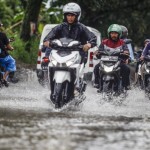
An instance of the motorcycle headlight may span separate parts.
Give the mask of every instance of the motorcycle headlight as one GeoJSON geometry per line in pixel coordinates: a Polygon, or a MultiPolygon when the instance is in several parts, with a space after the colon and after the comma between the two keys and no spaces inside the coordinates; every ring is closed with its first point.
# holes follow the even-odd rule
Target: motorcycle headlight
{"type": "Polygon", "coordinates": [[[113,66],[109,66],[109,67],[104,65],[104,71],[109,72],[111,72],[113,70],[113,66]]]}
{"type": "Polygon", "coordinates": [[[67,67],[68,66],[70,66],[75,63],[76,63],[78,59],[77,60],[78,54],[75,55],[75,56],[66,62],[67,67]]]}

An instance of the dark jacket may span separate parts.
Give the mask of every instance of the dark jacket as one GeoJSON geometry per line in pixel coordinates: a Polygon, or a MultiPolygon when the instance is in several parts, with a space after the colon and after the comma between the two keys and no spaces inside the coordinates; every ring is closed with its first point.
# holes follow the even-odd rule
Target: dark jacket
{"type": "Polygon", "coordinates": [[[5,48],[5,46],[9,44],[9,41],[5,33],[1,32],[0,33],[0,58],[3,58],[9,55],[9,54],[5,48]]]}
{"type": "Polygon", "coordinates": [[[95,45],[96,47],[96,42],[97,38],[96,37],[93,33],[88,30],[86,26],[78,22],[71,25],[70,26],[67,22],[63,22],[52,29],[45,38],[44,41],[44,42],[46,41],[50,41],[55,39],[66,38],[70,38],[81,42],[82,45],[86,44],[87,42],[91,44],[93,48],[95,45]]]}
{"type": "Polygon", "coordinates": [[[144,48],[142,54],[144,57],[148,55],[150,55],[150,41],[144,48]]]}

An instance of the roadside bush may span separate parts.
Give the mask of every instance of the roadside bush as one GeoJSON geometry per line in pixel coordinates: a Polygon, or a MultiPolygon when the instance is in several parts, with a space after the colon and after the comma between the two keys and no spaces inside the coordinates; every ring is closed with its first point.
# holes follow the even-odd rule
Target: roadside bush
{"type": "Polygon", "coordinates": [[[14,47],[14,51],[10,52],[11,55],[16,59],[24,63],[31,64],[36,64],[37,59],[38,47],[39,43],[39,39],[35,37],[36,38],[33,38],[29,41],[25,43],[26,42],[24,42],[17,36],[16,35],[15,40],[11,45],[14,47]]]}

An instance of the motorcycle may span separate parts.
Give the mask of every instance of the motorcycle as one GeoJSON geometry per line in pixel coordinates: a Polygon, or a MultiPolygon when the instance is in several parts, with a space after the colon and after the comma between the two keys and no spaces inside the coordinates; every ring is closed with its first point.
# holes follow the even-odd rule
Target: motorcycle
{"type": "Polygon", "coordinates": [[[150,98],[150,56],[146,56],[144,59],[145,64],[144,68],[145,66],[145,71],[143,73],[143,82],[145,91],[149,96],[150,98]]]}
{"type": "Polygon", "coordinates": [[[126,94],[126,90],[122,87],[122,77],[120,75],[120,65],[122,62],[123,61],[129,57],[129,56],[122,53],[120,49],[116,49],[110,48],[108,49],[103,50],[105,51],[100,51],[101,58],[100,58],[99,79],[99,83],[100,87],[99,89],[102,93],[103,100],[104,99],[108,99],[108,100],[112,99],[117,93],[117,96],[121,94],[122,93],[126,94]]]}
{"type": "Polygon", "coordinates": [[[143,63],[143,60],[140,60],[140,57],[142,53],[142,50],[141,49],[136,52],[134,52],[135,58],[136,58],[134,62],[136,63],[136,66],[133,66],[136,68],[135,79],[134,77],[135,83],[134,84],[139,87],[142,88],[143,84],[142,83],[141,71],[141,67],[143,63]]]}
{"type": "Polygon", "coordinates": [[[50,98],[51,100],[55,106],[55,108],[60,108],[71,101],[75,98],[74,94],[74,90],[78,90],[78,95],[77,97],[81,100],[85,99],[84,93],[86,89],[86,83],[84,80],[84,60],[83,62],[80,53],[83,46],[81,45],[79,41],[77,41],[70,39],[64,38],[60,38],[62,39],[57,39],[52,41],[51,44],[52,50],[49,57],[48,72],[48,77],[51,91],[50,98]]]}

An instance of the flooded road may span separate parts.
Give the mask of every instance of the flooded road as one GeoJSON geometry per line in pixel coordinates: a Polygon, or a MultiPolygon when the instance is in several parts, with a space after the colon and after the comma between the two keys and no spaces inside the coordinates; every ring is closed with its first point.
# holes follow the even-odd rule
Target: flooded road
{"type": "Polygon", "coordinates": [[[119,98],[111,102],[105,102],[101,101],[101,95],[96,94],[96,89],[91,87],[89,82],[86,93],[87,97],[85,101],[77,108],[69,106],[61,110],[55,110],[52,106],[49,100],[49,90],[41,87],[37,81],[36,74],[33,72],[29,71],[27,77],[22,80],[17,84],[10,84],[10,88],[4,88],[0,90],[0,149],[5,150],[100,150],[150,150],[150,101],[145,97],[144,92],[137,89],[132,89],[128,94],[125,100],[121,102],[119,98]]]}

